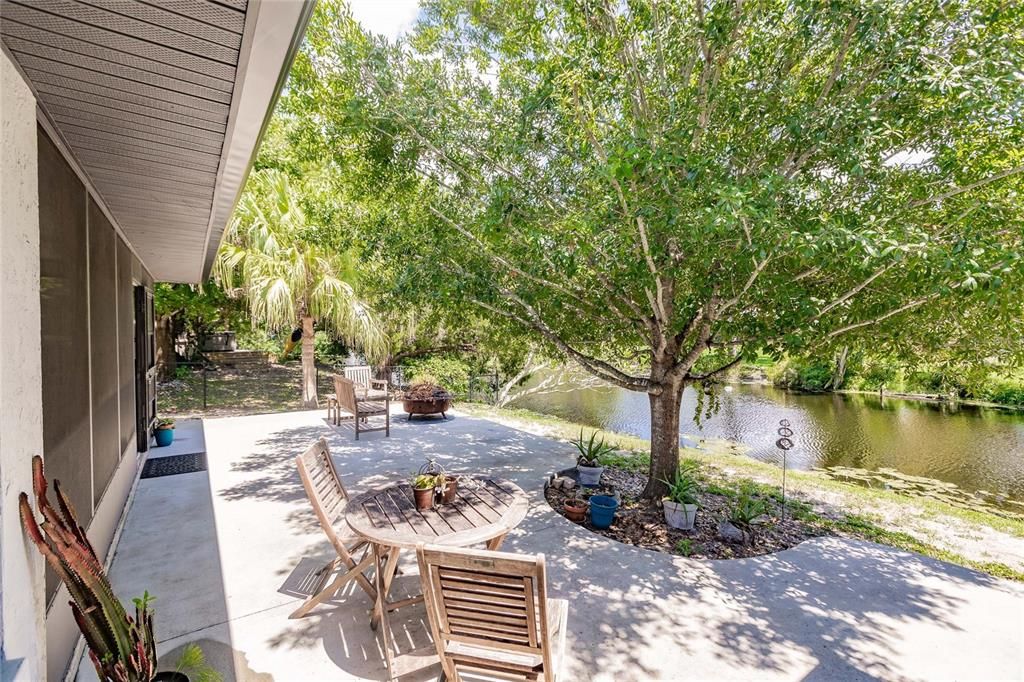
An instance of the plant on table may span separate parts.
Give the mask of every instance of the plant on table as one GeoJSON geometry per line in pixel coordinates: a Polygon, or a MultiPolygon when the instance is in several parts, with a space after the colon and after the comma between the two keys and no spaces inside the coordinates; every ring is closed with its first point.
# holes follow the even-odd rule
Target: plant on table
{"type": "Polygon", "coordinates": [[[581,428],[580,435],[571,442],[578,451],[577,460],[577,469],[581,485],[595,486],[599,484],[604,470],[603,459],[612,454],[616,451],[616,447],[608,443],[602,438],[598,440],[596,431],[592,433],[589,439],[585,438],[581,428]]]}
{"type": "Polygon", "coordinates": [[[100,679],[122,682],[148,682],[154,678],[156,665],[155,641],[153,631],[153,614],[149,606],[153,599],[147,592],[134,600],[135,616],[129,616],[115,595],[104,569],[59,482],[53,481],[59,509],[54,509],[47,496],[47,486],[42,459],[37,455],[33,460],[33,491],[41,520],[37,521],[26,493],[22,492],[18,498],[22,523],[29,537],[68,590],[72,612],[89,648],[89,655],[100,679]]]}
{"type": "Polygon", "coordinates": [[[684,530],[691,530],[694,526],[698,505],[698,487],[696,477],[696,471],[694,465],[681,465],[673,479],[664,481],[669,490],[663,501],[663,507],[666,523],[671,527],[684,530]]]}
{"type": "Polygon", "coordinates": [[[414,473],[411,478],[411,485],[413,489],[415,502],[417,509],[430,509],[433,505],[435,496],[444,489],[446,481],[443,473],[414,473]]]}

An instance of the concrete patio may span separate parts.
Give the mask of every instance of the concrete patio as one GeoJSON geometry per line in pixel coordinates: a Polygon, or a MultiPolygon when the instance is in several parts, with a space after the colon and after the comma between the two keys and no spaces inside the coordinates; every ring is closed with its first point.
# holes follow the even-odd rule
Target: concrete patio
{"type": "MultiPolygon", "coordinates": [[[[300,621],[287,618],[304,597],[304,578],[330,558],[330,548],[312,515],[292,459],[314,439],[326,433],[349,494],[407,474],[433,455],[449,470],[497,472],[519,484],[532,497],[530,514],[505,542],[505,551],[546,553],[551,594],[571,600],[565,679],[595,680],[698,679],[1019,679],[1024,673],[1024,591],[1018,585],[954,566],[870,543],[834,538],[813,540],[776,555],[733,561],[691,560],[626,546],[589,533],[553,512],[542,497],[543,475],[572,463],[572,446],[457,413],[448,421],[394,419],[390,439],[376,431],[355,442],[349,429],[330,427],[321,411],[180,422],[175,447],[151,452],[151,456],[207,451],[208,471],[139,480],[112,568],[112,582],[124,600],[147,591],[156,595],[156,626],[162,662],[173,662],[182,645],[196,640],[227,680],[314,680],[385,679],[382,653],[367,623],[368,598],[352,588],[300,621]]],[[[392,620],[403,650],[429,643],[422,604],[397,611],[392,620]]],[[[406,556],[394,595],[418,590],[414,557],[406,556]]],[[[79,680],[96,679],[87,658],[80,668],[79,680]]],[[[433,679],[439,670],[434,666],[408,679],[433,679]]]]}

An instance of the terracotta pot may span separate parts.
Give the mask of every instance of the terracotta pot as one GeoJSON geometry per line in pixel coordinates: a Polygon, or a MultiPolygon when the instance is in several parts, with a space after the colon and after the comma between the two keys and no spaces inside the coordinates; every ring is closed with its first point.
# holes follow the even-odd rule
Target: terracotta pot
{"type": "Polygon", "coordinates": [[[577,500],[566,500],[563,504],[563,508],[565,512],[565,516],[571,521],[578,523],[582,523],[585,518],[587,507],[587,503],[577,500]]]}
{"type": "Polygon", "coordinates": [[[433,487],[425,489],[413,489],[415,505],[418,510],[433,508],[435,492],[433,487]]]}
{"type": "Polygon", "coordinates": [[[445,475],[445,485],[442,498],[444,503],[451,503],[455,500],[457,492],[459,477],[455,475],[445,475]]]}

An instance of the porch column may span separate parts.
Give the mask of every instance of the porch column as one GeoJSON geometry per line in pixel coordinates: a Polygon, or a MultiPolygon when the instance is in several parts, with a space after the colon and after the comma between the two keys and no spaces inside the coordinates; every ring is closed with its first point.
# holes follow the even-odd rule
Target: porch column
{"type": "Polygon", "coordinates": [[[0,583],[0,660],[3,680],[40,680],[46,678],[44,571],[44,561],[22,531],[18,510],[18,494],[31,489],[31,457],[43,452],[41,376],[39,214],[36,103],[33,94],[5,53],[0,52],[0,263],[0,399],[0,583]]]}

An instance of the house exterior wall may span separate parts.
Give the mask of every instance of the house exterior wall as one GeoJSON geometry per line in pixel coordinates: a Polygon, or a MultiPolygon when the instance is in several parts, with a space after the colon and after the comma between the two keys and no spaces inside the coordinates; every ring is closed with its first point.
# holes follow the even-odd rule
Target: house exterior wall
{"type": "MultiPolygon", "coordinates": [[[[136,285],[152,287],[150,275],[111,222],[73,158],[39,125],[38,132],[40,307],[44,460],[49,478],[61,480],[98,554],[103,557],[111,547],[140,464],[135,437],[134,301],[133,290],[136,285]]],[[[60,680],[69,666],[79,634],[68,605],[68,595],[51,570],[46,572],[47,679],[60,680]]]]}
{"type": "Polygon", "coordinates": [[[43,451],[41,384],[39,266],[39,226],[36,141],[36,103],[32,93],[4,52],[0,52],[0,261],[4,264],[0,271],[0,567],[0,662],[3,680],[35,681],[45,679],[44,594],[43,560],[22,531],[18,510],[18,491],[31,489],[31,457],[43,451]]]}
{"type": "Polygon", "coordinates": [[[0,150],[0,406],[0,640],[1,680],[61,680],[68,671],[80,636],[68,605],[68,595],[23,533],[18,512],[18,493],[31,490],[31,457],[42,453],[49,478],[61,479],[99,556],[110,555],[141,463],[135,439],[134,286],[153,287],[152,277],[103,208],[73,158],[48,133],[31,91],[5,52],[0,52],[0,125],[3,134],[0,150]]]}

